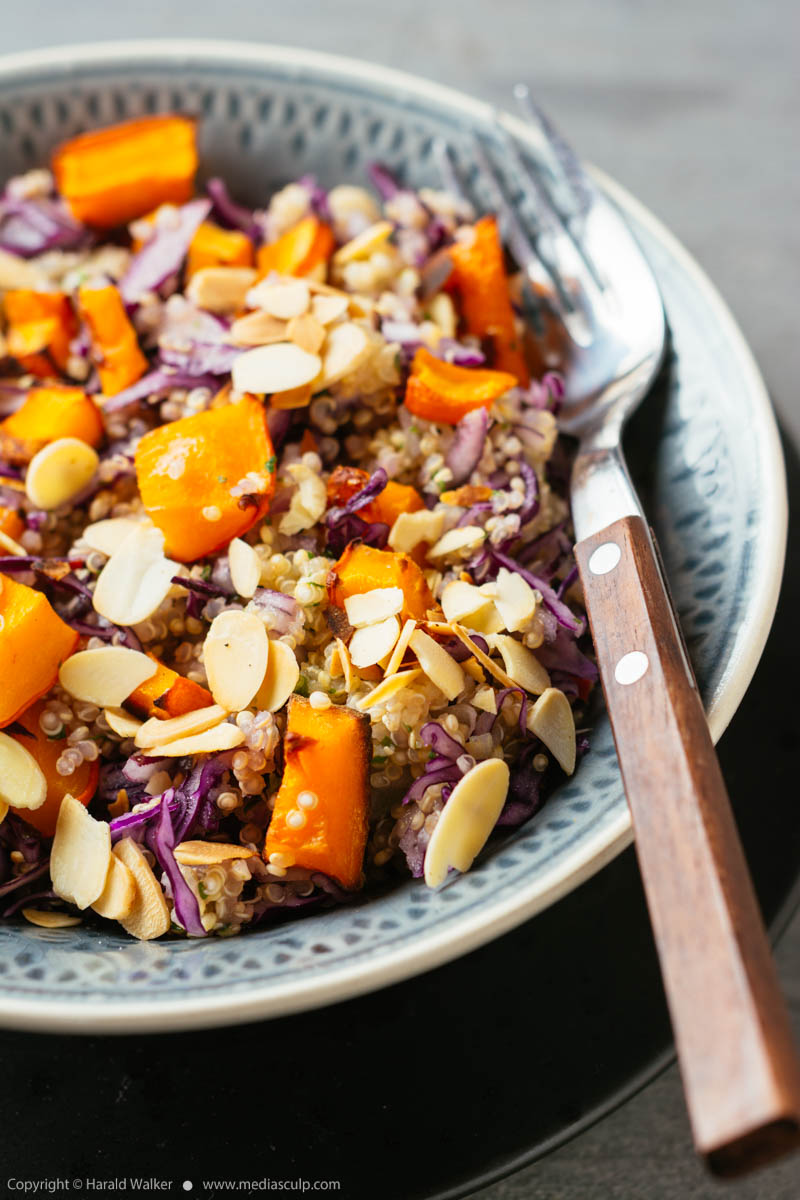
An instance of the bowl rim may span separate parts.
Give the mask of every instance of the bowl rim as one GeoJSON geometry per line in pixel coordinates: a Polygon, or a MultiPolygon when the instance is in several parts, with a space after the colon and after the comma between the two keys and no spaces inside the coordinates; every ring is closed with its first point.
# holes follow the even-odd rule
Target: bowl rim
{"type": "MultiPolygon", "coordinates": [[[[285,1015],[333,1003],[384,987],[445,963],[511,930],[583,883],[620,853],[634,839],[627,807],[618,818],[582,841],[571,868],[537,872],[534,886],[497,905],[488,916],[480,910],[395,950],[389,959],[382,955],[329,970],[322,979],[296,980],[233,991],[226,997],[214,993],[144,1004],[123,1002],[109,1009],[108,1003],[40,1000],[33,996],[0,996],[0,1026],[51,1032],[128,1033],[211,1027],[285,1015]]],[[[775,615],[785,559],[788,518],[786,475],[776,418],[762,377],[741,330],[708,276],[672,233],[628,191],[597,168],[591,169],[607,194],[668,250],[714,315],[724,339],[736,355],[740,376],[752,399],[754,439],[761,477],[764,481],[762,535],[756,545],[751,602],[739,628],[707,717],[715,743],[731,720],[755,672],[775,615]]],[[[228,65],[299,67],[350,83],[355,79],[382,92],[409,95],[483,123],[495,112],[492,105],[455,89],[387,66],[323,52],[266,43],[250,44],[232,40],[146,38],[84,43],[0,55],[0,82],[47,72],[67,74],[79,66],[114,66],[150,58],[154,66],[212,60],[228,65]]],[[[530,129],[519,119],[503,112],[503,124],[523,142],[530,140],[530,129]]]]}

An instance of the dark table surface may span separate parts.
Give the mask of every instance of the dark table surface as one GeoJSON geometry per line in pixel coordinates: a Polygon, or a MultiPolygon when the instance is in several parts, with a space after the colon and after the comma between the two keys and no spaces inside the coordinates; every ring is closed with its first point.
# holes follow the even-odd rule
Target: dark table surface
{"type": "MultiPolygon", "coordinates": [[[[277,3],[273,0],[144,0],[126,6],[91,0],[68,6],[55,0],[29,0],[4,13],[3,51],[130,36],[225,37],[299,45],[367,58],[450,83],[505,105],[512,81],[526,78],[585,155],[614,175],[669,225],[704,266],[734,311],[761,365],[784,427],[800,442],[796,284],[800,198],[797,139],[800,92],[796,67],[800,8],[794,1],[674,0],[669,5],[627,0],[569,0],[559,5],[532,0],[397,1],[382,7],[366,0],[277,3]]],[[[197,1062],[200,1041],[92,1042],[4,1037],[3,1163],[29,1178],[83,1172],[107,1179],[116,1173],[112,1145],[139,1148],[141,1175],[155,1162],[173,1179],[190,1161],[217,1168],[205,1174],[242,1178],[263,1174],[261,1156],[282,1099],[281,1078],[269,1070],[270,1025],[211,1036],[207,1068],[197,1062]],[[248,1136],[230,1135],[235,1120],[248,1136]]],[[[716,1197],[726,1190],[737,1200],[795,1200],[800,1193],[800,1161],[795,1158],[725,1187],[707,1179],[693,1157],[676,1068],[672,1065],[615,1111],[554,1152],[478,1193],[483,1200],[716,1197]]],[[[791,633],[798,602],[798,558],[791,545],[780,632],[753,686],[758,702],[741,712],[720,747],[728,782],[746,833],[777,820],[797,788],[789,756],[797,741],[797,701],[783,681],[797,678],[800,654],[791,633]],[[753,762],[741,757],[740,742],[748,743],[753,762]]],[[[646,928],[639,923],[637,883],[631,857],[623,857],[588,896],[632,905],[627,930],[640,930],[626,957],[606,944],[619,1001],[619,1022],[582,1020],[578,1040],[602,1035],[604,1045],[586,1049],[582,1098],[588,1107],[665,1049],[666,1033],[646,928]],[[634,1018],[643,1009],[648,1015],[644,1032],[634,1018]]],[[[420,1186],[453,1183],[482,1161],[475,1145],[520,1151],[524,1123],[500,1138],[494,1125],[509,1097],[498,1083],[503,1073],[475,1066],[471,1105],[460,1096],[461,1148],[452,1122],[444,1145],[436,1125],[421,1126],[413,1094],[385,1146],[385,1164],[367,1193],[344,1163],[342,1195],[411,1195],[392,1186],[392,1159],[420,1162],[420,1186]]],[[[439,972],[357,1006],[330,1010],[344,1046],[359,1046],[349,1022],[366,1013],[400,1035],[437,1005],[439,972]]],[[[530,1112],[532,1142],[580,1117],[579,1111],[548,1112],[540,1087],[551,1079],[554,1098],[570,1095],[569,1080],[555,1076],[561,1061],[540,1050],[541,1078],[532,1080],[528,1097],[516,1084],[519,1111],[530,1112]]],[[[418,1065],[423,1046],[389,1036],[370,1087],[376,1111],[384,1109],[418,1065]]],[[[790,1004],[800,1027],[800,918],[795,918],[781,940],[777,957],[790,1004]]],[[[502,960],[501,942],[448,969],[447,984],[473,991],[502,960]]],[[[564,921],[586,922],[586,898],[576,895],[562,915],[537,918],[512,945],[537,947],[564,921]]],[[[306,1114],[309,1154],[295,1173],[315,1179],[313,1146],[325,1146],[325,1162],[335,1162],[337,1130],[315,1124],[313,1104],[306,1114]]],[[[796,839],[781,847],[782,874],[762,865],[761,900],[771,909],[799,851],[796,839]]],[[[500,1036],[478,1044],[484,1058],[506,1045],[500,1036]]],[[[578,983],[600,1002],[600,981],[583,978],[578,983]]],[[[340,1142],[349,1146],[348,1112],[342,1112],[340,1142]]],[[[453,1109],[456,1101],[443,1082],[442,1107],[453,1109]]],[[[537,1062],[529,1046],[520,1046],[519,1061],[537,1062]]],[[[336,1063],[347,1074],[346,1053],[336,1063]]],[[[794,455],[791,478],[800,480],[794,455]]],[[[537,1032],[546,1048],[547,1027],[537,1032]]]]}

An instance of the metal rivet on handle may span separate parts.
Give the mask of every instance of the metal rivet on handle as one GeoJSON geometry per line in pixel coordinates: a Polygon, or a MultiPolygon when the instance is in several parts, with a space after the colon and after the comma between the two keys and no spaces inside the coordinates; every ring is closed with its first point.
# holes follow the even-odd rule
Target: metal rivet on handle
{"type": "Polygon", "coordinates": [[[649,666],[647,655],[640,651],[632,651],[623,656],[617,663],[614,672],[616,681],[622,685],[631,685],[643,677],[649,666]]]}
{"type": "Polygon", "coordinates": [[[603,575],[614,569],[619,563],[621,556],[620,546],[613,542],[606,542],[596,548],[589,559],[589,570],[596,575],[603,575]]]}

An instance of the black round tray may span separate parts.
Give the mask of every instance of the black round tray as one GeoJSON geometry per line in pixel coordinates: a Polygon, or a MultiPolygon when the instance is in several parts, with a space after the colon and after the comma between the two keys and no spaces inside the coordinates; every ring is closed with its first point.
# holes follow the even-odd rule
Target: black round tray
{"type": "MultiPolygon", "coordinates": [[[[174,1181],[172,1195],[192,1180],[194,1195],[210,1195],[203,1179],[339,1180],[342,1200],[384,1200],[463,1196],[560,1145],[641,1087],[671,1059],[671,1039],[660,979],[633,851],[629,849],[594,879],[515,931],[452,964],[381,992],[309,1014],[225,1030],[114,1039],[1,1033],[0,1117],[6,1166],[19,1178],[109,1179],[151,1176],[174,1181]]],[[[720,755],[764,913],[775,931],[785,919],[800,860],[800,809],[796,800],[796,681],[800,675],[796,614],[800,609],[800,576],[789,572],[776,622],[756,680],[720,745],[720,755]]],[[[786,446],[791,494],[800,496],[800,465],[793,447],[786,446]]]]}

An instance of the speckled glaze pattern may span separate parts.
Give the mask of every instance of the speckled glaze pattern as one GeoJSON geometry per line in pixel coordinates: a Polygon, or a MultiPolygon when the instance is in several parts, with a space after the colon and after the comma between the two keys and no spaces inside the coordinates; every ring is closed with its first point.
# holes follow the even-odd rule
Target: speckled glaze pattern
{"type": "MultiPolygon", "coordinates": [[[[533,822],[487,847],[472,872],[434,894],[414,880],[345,907],[226,940],[137,943],[103,925],[52,932],[17,922],[0,926],[0,1023],[43,1029],[159,1029],[242,1020],[329,1002],[435,965],[499,933],[548,904],[608,861],[631,837],[609,724],[601,711],[591,737],[591,752],[533,822]]],[[[0,122],[3,177],[45,161],[54,142],[82,130],[148,112],[177,109],[200,115],[203,171],[225,176],[235,194],[254,203],[277,183],[313,171],[323,184],[363,179],[365,164],[378,157],[398,169],[411,185],[439,183],[431,151],[435,137],[445,135],[469,171],[468,128],[489,123],[486,108],[454,93],[340,60],[271,48],[133,43],[105,51],[87,48],[0,60],[0,122]]],[[[610,191],[625,208],[660,281],[672,332],[672,359],[660,385],[652,449],[633,468],[648,483],[649,509],[715,736],[724,728],[751,677],[772,616],[782,561],[782,467],[769,406],[740,335],[708,283],[664,231],[610,182],[610,191]]],[[[509,118],[509,126],[535,155],[537,142],[509,118]]]]}

